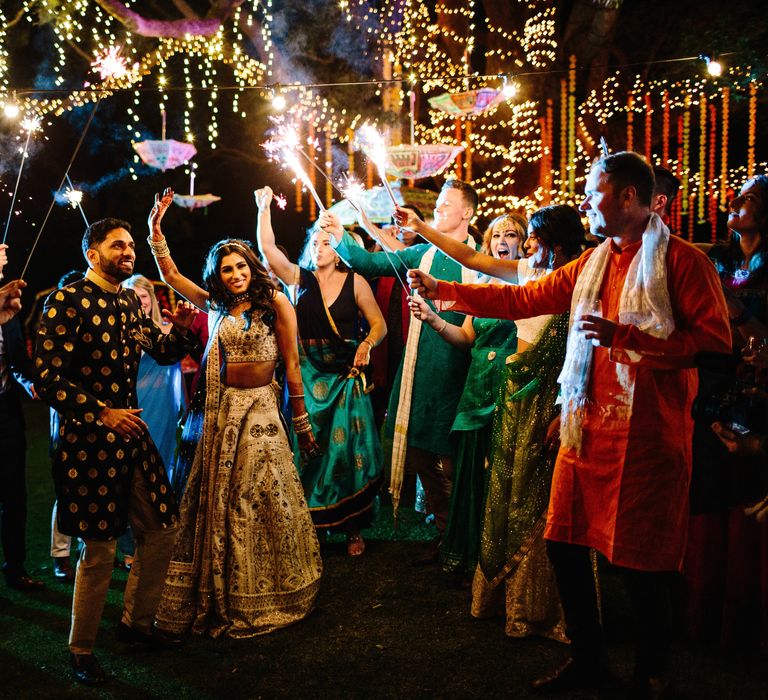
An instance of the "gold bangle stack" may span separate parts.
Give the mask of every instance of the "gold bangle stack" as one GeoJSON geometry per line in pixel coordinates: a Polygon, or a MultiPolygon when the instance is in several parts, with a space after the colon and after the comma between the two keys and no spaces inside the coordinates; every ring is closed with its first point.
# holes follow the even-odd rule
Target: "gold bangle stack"
{"type": "Polygon", "coordinates": [[[446,319],[441,319],[443,320],[443,324],[441,328],[437,329],[435,329],[438,334],[442,334],[445,330],[448,324],[446,319]]]}
{"type": "Polygon", "coordinates": [[[159,258],[166,257],[170,257],[170,251],[164,236],[157,240],[153,239],[151,234],[147,237],[147,241],[152,251],[154,257],[159,258]]]}
{"type": "Polygon", "coordinates": [[[297,435],[312,432],[312,427],[309,418],[309,414],[306,412],[300,415],[295,416],[291,419],[294,431],[297,435]]]}

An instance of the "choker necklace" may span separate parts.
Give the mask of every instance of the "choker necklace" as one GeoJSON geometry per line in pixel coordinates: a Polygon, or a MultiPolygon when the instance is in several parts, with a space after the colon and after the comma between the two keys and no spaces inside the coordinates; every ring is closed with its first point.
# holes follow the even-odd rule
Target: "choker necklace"
{"type": "Polygon", "coordinates": [[[250,301],[250,297],[248,292],[243,293],[232,296],[229,306],[229,308],[232,308],[247,301],[250,301]]]}

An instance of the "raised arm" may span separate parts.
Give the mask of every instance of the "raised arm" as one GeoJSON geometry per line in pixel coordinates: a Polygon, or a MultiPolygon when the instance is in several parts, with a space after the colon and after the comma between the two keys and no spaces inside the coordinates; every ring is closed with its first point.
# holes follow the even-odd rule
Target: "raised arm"
{"type": "Polygon", "coordinates": [[[395,212],[395,218],[399,226],[413,230],[442,251],[461,265],[496,278],[503,279],[515,284],[519,284],[518,273],[519,260],[502,260],[473,249],[463,243],[441,233],[421,220],[413,211],[398,207],[395,212]]]}
{"type": "Polygon", "coordinates": [[[361,208],[358,213],[358,221],[368,234],[384,248],[390,251],[400,250],[406,248],[407,246],[386,230],[377,226],[371,222],[365,210],[361,208]]]}
{"type": "Polygon", "coordinates": [[[258,213],[256,235],[259,250],[266,260],[272,270],[286,286],[299,283],[299,267],[290,261],[281,250],[277,247],[271,221],[270,205],[274,195],[270,187],[266,186],[254,192],[256,203],[258,207],[258,213]]]}
{"type": "Polygon", "coordinates": [[[180,272],[171,258],[166,239],[161,230],[161,221],[173,200],[173,192],[170,188],[166,188],[161,196],[156,193],[153,207],[148,218],[148,224],[150,232],[149,242],[162,279],[178,293],[187,299],[200,309],[205,309],[208,298],[208,293],[180,272]]]}
{"type": "Polygon", "coordinates": [[[360,368],[367,366],[370,362],[370,351],[383,340],[387,332],[386,323],[368,282],[362,277],[355,273],[350,273],[354,275],[354,286],[355,300],[358,307],[362,312],[370,328],[368,335],[359,344],[354,360],[354,366],[360,368]]]}

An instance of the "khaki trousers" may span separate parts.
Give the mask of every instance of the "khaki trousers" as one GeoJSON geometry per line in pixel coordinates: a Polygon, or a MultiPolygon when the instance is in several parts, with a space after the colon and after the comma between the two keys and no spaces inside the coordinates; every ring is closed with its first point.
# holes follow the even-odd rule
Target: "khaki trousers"
{"type": "MultiPolygon", "coordinates": [[[[124,593],[123,623],[143,632],[151,632],[156,609],[161,595],[176,533],[176,526],[164,529],[151,503],[150,497],[139,468],[135,467],[132,481],[128,517],[136,543],[135,555],[124,593]]],[[[115,540],[109,541],[83,540],[83,546],[78,563],[74,588],[69,646],[71,653],[90,654],[95,643],[111,579],[117,544],[115,540]]]]}
{"type": "Polygon", "coordinates": [[[405,466],[408,473],[416,473],[419,477],[425,490],[428,512],[434,514],[436,527],[441,534],[445,531],[449,511],[452,483],[453,462],[451,457],[444,455],[440,455],[417,448],[408,447],[405,466]]]}

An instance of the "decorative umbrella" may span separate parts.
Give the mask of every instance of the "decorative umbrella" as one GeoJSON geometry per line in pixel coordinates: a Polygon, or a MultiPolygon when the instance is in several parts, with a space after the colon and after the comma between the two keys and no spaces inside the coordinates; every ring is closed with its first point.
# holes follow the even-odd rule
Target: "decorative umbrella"
{"type": "Polygon", "coordinates": [[[463,151],[465,147],[445,144],[413,144],[387,147],[387,173],[401,179],[419,179],[438,175],[453,162],[457,155],[463,151]]]}
{"type": "Polygon", "coordinates": [[[206,207],[214,202],[221,200],[221,197],[209,193],[205,194],[194,194],[194,185],[196,176],[194,171],[196,166],[193,164],[190,170],[190,193],[187,195],[173,194],[173,202],[177,205],[191,210],[206,207]]]}
{"type": "MultiPolygon", "coordinates": [[[[375,223],[388,223],[391,219],[393,207],[390,197],[383,186],[377,186],[365,191],[356,201],[364,209],[370,220],[375,223]]],[[[392,183],[392,190],[396,200],[401,205],[410,204],[418,207],[425,215],[433,209],[437,198],[437,192],[420,188],[401,186],[397,183],[392,183]]],[[[357,223],[357,215],[352,205],[345,199],[334,204],[329,210],[335,214],[344,226],[350,226],[357,223]]]]}
{"type": "Polygon", "coordinates": [[[467,116],[475,116],[503,102],[506,98],[503,91],[490,88],[482,88],[458,93],[446,93],[428,99],[430,105],[434,108],[456,117],[467,116]]]}
{"type": "Polygon", "coordinates": [[[134,149],[145,164],[164,171],[175,168],[189,161],[196,153],[196,149],[193,144],[165,138],[166,134],[166,114],[164,109],[162,113],[162,139],[137,142],[132,145],[134,149]]]}

